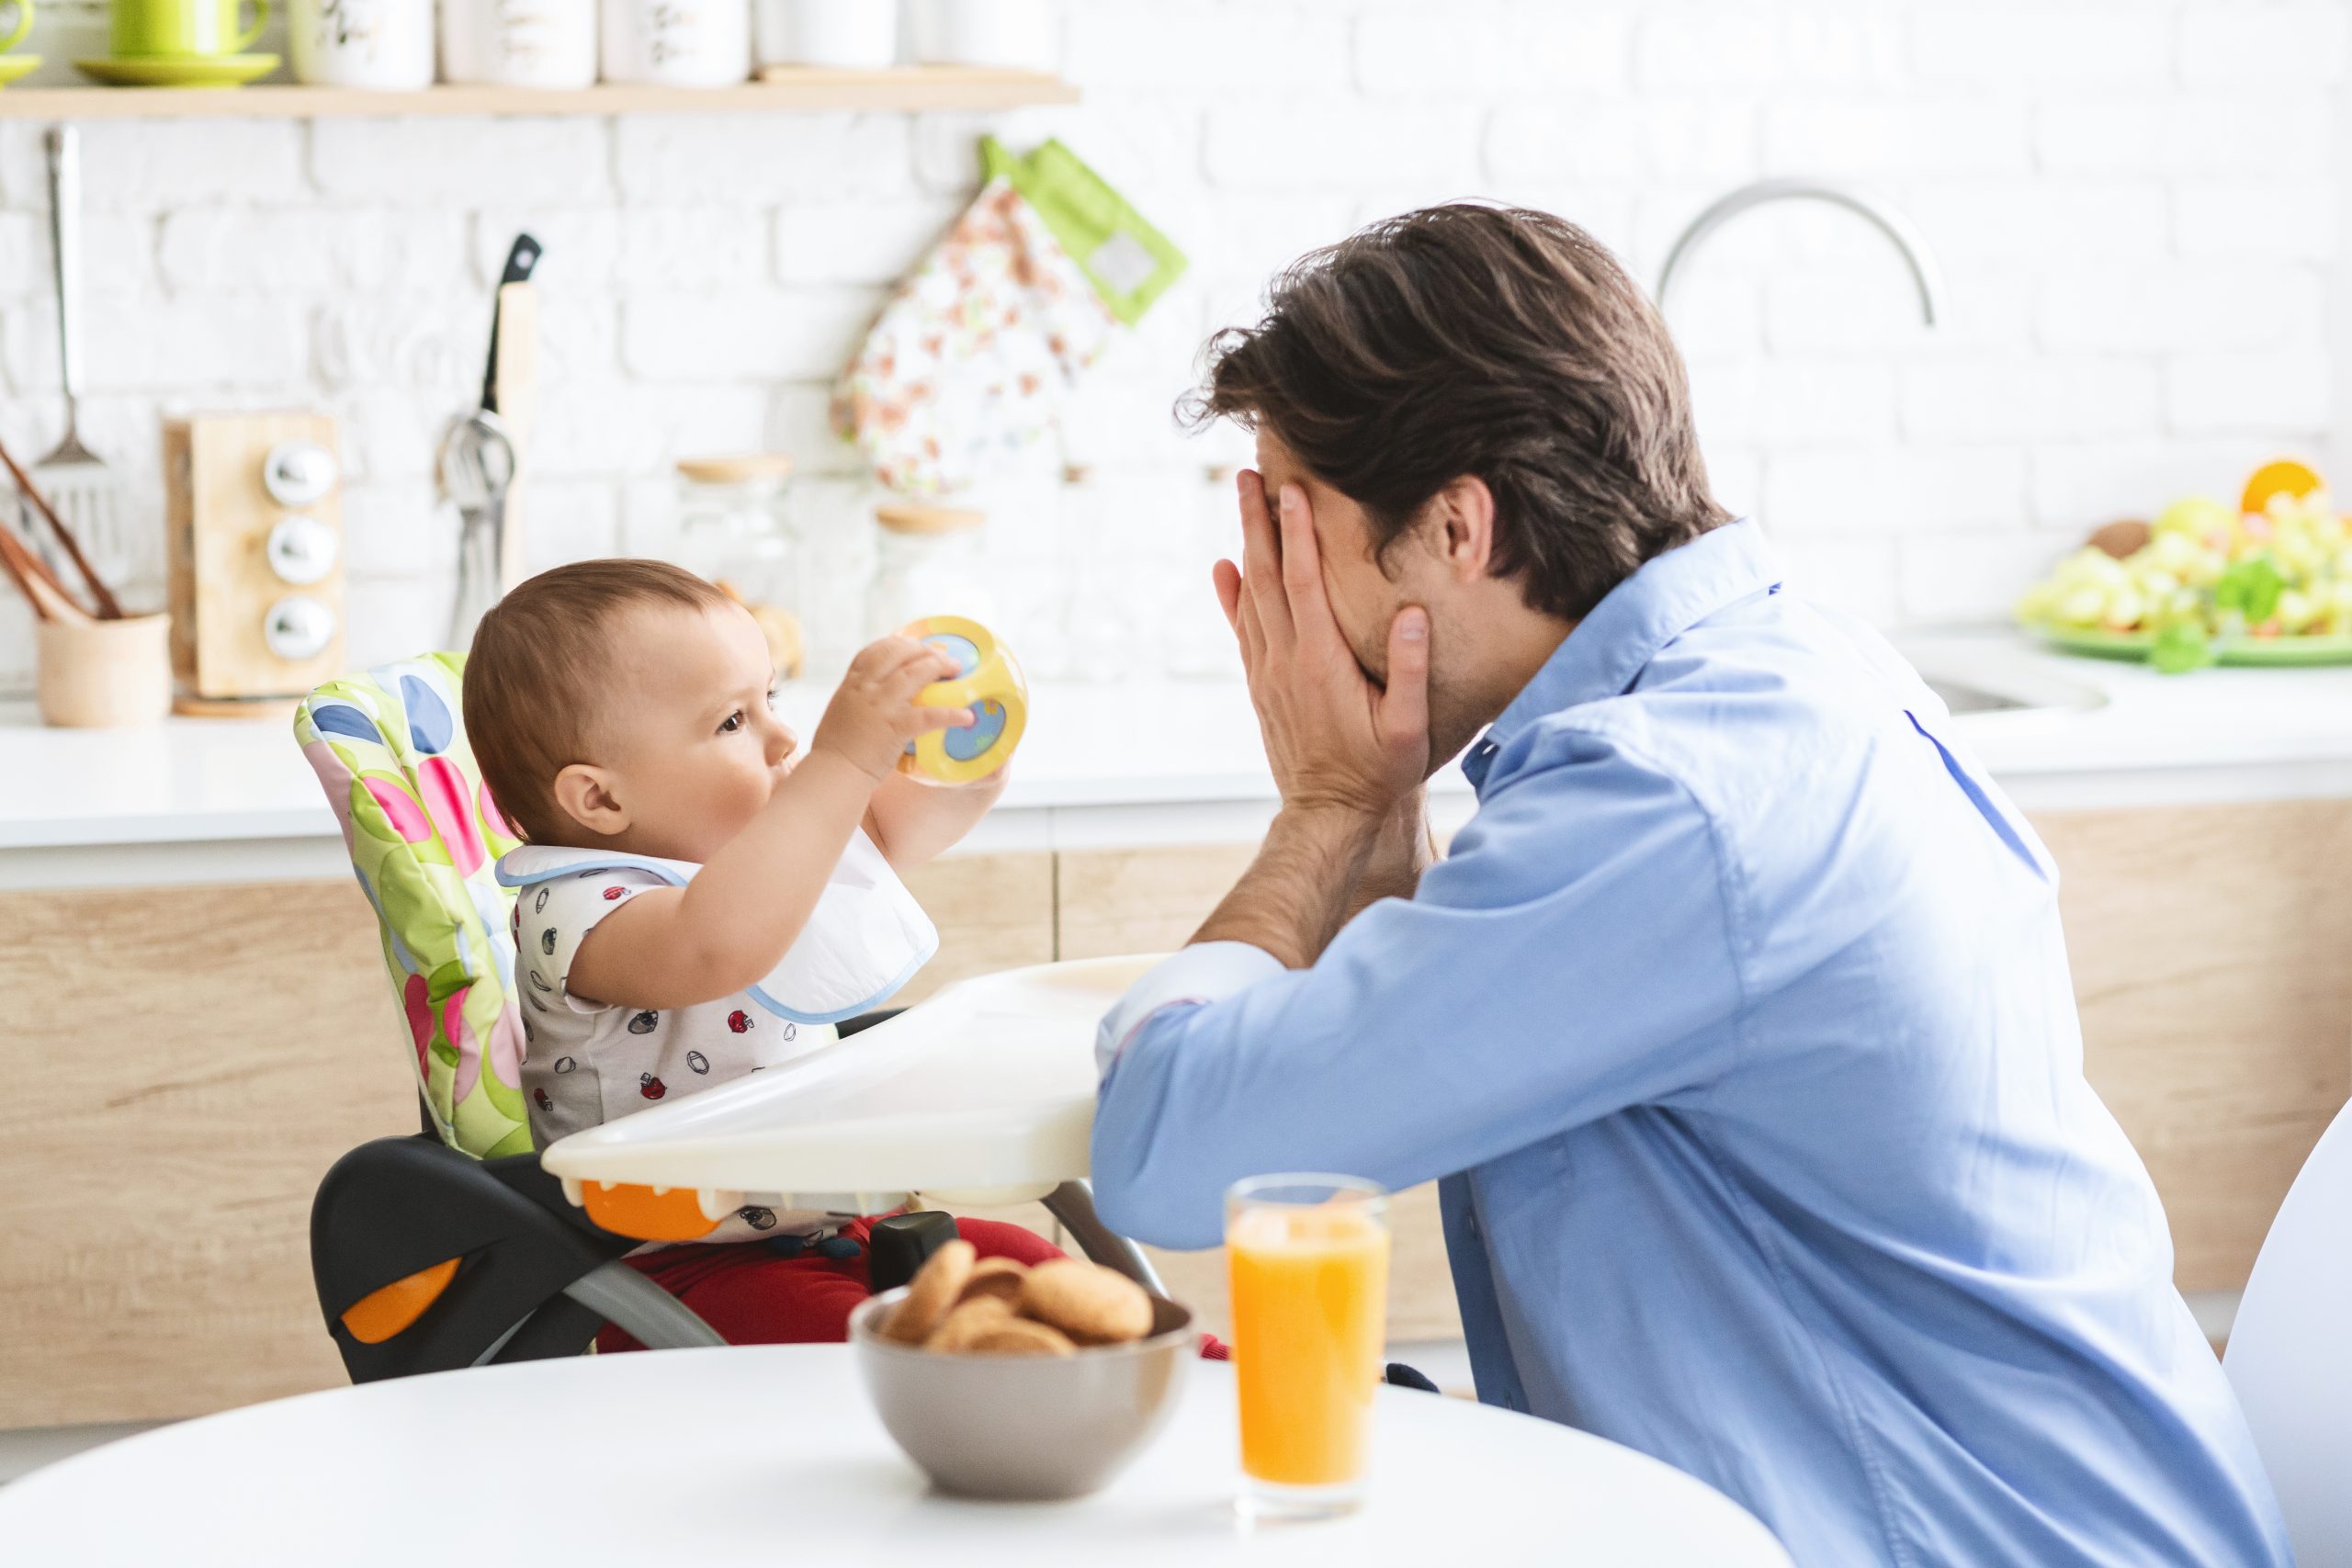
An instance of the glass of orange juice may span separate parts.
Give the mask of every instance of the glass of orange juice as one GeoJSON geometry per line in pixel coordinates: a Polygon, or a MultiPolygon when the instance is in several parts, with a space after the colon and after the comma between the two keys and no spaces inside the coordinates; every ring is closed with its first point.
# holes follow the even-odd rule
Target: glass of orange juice
{"type": "Polygon", "coordinates": [[[1390,1241],[1385,1189],[1367,1181],[1334,1175],[1284,1174],[1250,1178],[1227,1190],[1226,1231],[1244,1480],[1243,1510],[1261,1517],[1313,1517],[1350,1511],[1361,1502],[1374,1398],[1381,1376],[1390,1241]]]}

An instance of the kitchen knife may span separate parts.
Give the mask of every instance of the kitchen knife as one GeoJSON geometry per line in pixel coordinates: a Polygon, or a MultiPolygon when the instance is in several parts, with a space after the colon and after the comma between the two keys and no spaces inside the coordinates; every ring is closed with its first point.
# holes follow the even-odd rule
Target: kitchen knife
{"type": "MultiPolygon", "coordinates": [[[[541,244],[527,232],[521,232],[514,239],[497,287],[528,280],[543,252],[541,244]]],[[[495,413],[497,410],[495,381],[498,361],[499,317],[494,288],[493,295],[493,313],[489,351],[480,404],[481,409],[495,413]]]]}

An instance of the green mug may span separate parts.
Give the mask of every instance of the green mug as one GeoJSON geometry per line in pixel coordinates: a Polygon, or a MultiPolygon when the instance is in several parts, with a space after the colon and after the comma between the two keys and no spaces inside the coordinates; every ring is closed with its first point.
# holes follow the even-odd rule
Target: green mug
{"type": "Polygon", "coordinates": [[[258,39],[268,18],[269,0],[252,0],[254,17],[249,28],[239,29],[240,0],[111,0],[111,48],[115,57],[152,57],[226,56],[244,53],[258,39]]]}
{"type": "MultiPolygon", "coordinates": [[[[0,54],[12,49],[26,38],[33,24],[33,0],[13,0],[18,15],[14,31],[0,40],[0,54]]],[[[0,6],[7,4],[9,0],[0,0],[0,6]]]]}

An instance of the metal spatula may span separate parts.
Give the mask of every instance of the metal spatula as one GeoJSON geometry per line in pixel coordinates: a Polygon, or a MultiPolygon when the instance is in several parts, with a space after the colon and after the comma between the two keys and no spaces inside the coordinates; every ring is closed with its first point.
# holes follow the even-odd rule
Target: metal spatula
{"type": "MultiPolygon", "coordinates": [[[[66,414],[66,427],[59,445],[35,464],[30,476],[61,521],[79,541],[101,576],[120,581],[132,563],[128,559],[123,479],[84,444],[78,433],[78,402],[81,382],[77,333],[81,260],[81,175],[77,133],[72,125],[51,127],[46,133],[61,372],[66,414]]],[[[39,538],[40,533],[28,517],[28,534],[39,538]]]]}

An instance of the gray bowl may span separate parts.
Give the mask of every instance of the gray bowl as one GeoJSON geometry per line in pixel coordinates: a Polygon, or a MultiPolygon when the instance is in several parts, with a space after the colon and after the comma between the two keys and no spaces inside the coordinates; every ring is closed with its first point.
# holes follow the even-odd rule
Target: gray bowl
{"type": "Polygon", "coordinates": [[[1144,1339],[1122,1346],[1084,1348],[1069,1358],[934,1353],[885,1339],[876,1331],[883,1315],[906,1293],[903,1286],[861,1303],[850,1318],[850,1337],[863,1380],[887,1429],[906,1453],[944,1491],[989,1499],[1049,1500],[1082,1496],[1104,1486],[1159,1430],[1172,1413],[1198,1345],[1189,1309],[1155,1297],[1153,1331],[1144,1339]]]}

